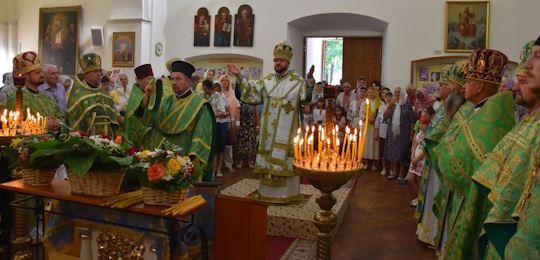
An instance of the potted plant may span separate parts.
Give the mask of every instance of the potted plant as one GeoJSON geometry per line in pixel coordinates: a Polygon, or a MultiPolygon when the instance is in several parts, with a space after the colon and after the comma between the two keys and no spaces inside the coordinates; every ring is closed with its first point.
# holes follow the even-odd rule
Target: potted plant
{"type": "Polygon", "coordinates": [[[180,155],[180,148],[174,146],[170,146],[161,150],[157,149],[153,151],[145,150],[135,153],[134,155],[136,162],[133,167],[139,178],[143,191],[145,204],[156,205],[170,205],[186,199],[189,188],[192,184],[194,177],[194,166],[189,157],[180,155]]]}

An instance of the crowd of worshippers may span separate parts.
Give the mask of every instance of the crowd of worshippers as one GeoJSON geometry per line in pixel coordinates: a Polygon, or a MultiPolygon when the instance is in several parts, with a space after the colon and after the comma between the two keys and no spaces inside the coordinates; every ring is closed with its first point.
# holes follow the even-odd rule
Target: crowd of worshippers
{"type": "MultiPolygon", "coordinates": [[[[392,89],[383,87],[379,81],[375,80],[368,87],[364,76],[359,76],[354,86],[348,82],[341,80],[340,85],[331,86],[325,80],[317,83],[312,94],[311,102],[303,104],[301,117],[303,130],[307,127],[322,125],[327,121],[326,112],[327,106],[331,105],[334,111],[333,120],[339,127],[339,137],[343,139],[346,127],[354,129],[359,127],[359,122],[365,120],[366,99],[370,99],[369,123],[363,161],[363,169],[376,172],[390,180],[395,180],[396,184],[411,184],[417,197],[419,183],[425,163],[426,153],[422,145],[426,131],[435,113],[443,104],[451,92],[448,82],[448,70],[439,81],[438,93],[429,93],[428,88],[421,87],[417,88],[409,86],[404,89],[398,86],[392,89]],[[324,88],[330,88],[338,93],[336,98],[329,102],[324,98],[324,88]]],[[[511,91],[516,81],[505,76],[501,80],[499,91],[511,91]]],[[[522,105],[516,105],[516,119],[518,120],[525,114],[526,110],[522,105]]],[[[415,197],[410,203],[413,208],[417,206],[418,201],[415,197]]]]}

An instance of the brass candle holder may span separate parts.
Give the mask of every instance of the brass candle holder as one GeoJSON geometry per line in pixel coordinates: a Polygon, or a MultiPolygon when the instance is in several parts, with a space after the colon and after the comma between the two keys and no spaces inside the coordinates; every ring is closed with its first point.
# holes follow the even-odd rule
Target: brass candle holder
{"type": "Polygon", "coordinates": [[[302,176],[305,176],[312,185],[322,193],[316,200],[321,210],[315,213],[313,218],[313,222],[319,231],[317,238],[317,259],[322,260],[331,259],[332,232],[337,224],[337,215],[331,210],[336,203],[336,199],[332,193],[341,187],[350,180],[357,176],[357,174],[361,172],[361,164],[358,164],[358,167],[347,169],[343,169],[336,172],[335,170],[322,170],[310,168],[306,168],[302,165],[294,164],[294,171],[302,176]]]}

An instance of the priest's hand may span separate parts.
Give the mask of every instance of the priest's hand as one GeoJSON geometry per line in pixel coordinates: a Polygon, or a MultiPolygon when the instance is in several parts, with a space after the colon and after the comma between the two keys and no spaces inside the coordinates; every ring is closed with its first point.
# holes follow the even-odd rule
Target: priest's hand
{"type": "Polygon", "coordinates": [[[47,120],[47,124],[46,126],[48,130],[54,131],[58,131],[60,128],[60,124],[57,119],[53,118],[51,118],[47,120]]]}
{"type": "Polygon", "coordinates": [[[236,65],[232,64],[228,64],[227,67],[228,71],[233,74],[233,75],[238,76],[240,75],[240,71],[238,67],[236,65]]]}
{"type": "Polygon", "coordinates": [[[155,86],[154,85],[149,83],[149,84],[145,86],[144,91],[146,96],[149,97],[152,95],[155,90],[155,86]]]}
{"type": "Polygon", "coordinates": [[[307,77],[308,79],[312,79],[313,77],[315,67],[313,64],[310,68],[309,73],[308,71],[307,77]]]}

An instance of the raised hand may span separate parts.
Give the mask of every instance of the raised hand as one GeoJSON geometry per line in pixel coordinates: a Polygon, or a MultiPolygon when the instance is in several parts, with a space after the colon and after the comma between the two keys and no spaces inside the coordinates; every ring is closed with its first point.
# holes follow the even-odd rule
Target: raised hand
{"type": "Polygon", "coordinates": [[[155,90],[155,86],[153,84],[149,83],[150,84],[147,84],[144,88],[145,95],[149,97],[149,96],[153,95],[152,94],[155,90]]]}
{"type": "Polygon", "coordinates": [[[227,66],[228,72],[234,74],[232,75],[238,76],[240,75],[240,71],[239,69],[236,65],[232,64],[228,64],[227,66]]]}
{"type": "Polygon", "coordinates": [[[314,71],[315,67],[313,64],[310,68],[310,69],[307,75],[308,78],[313,78],[314,71]]]}

